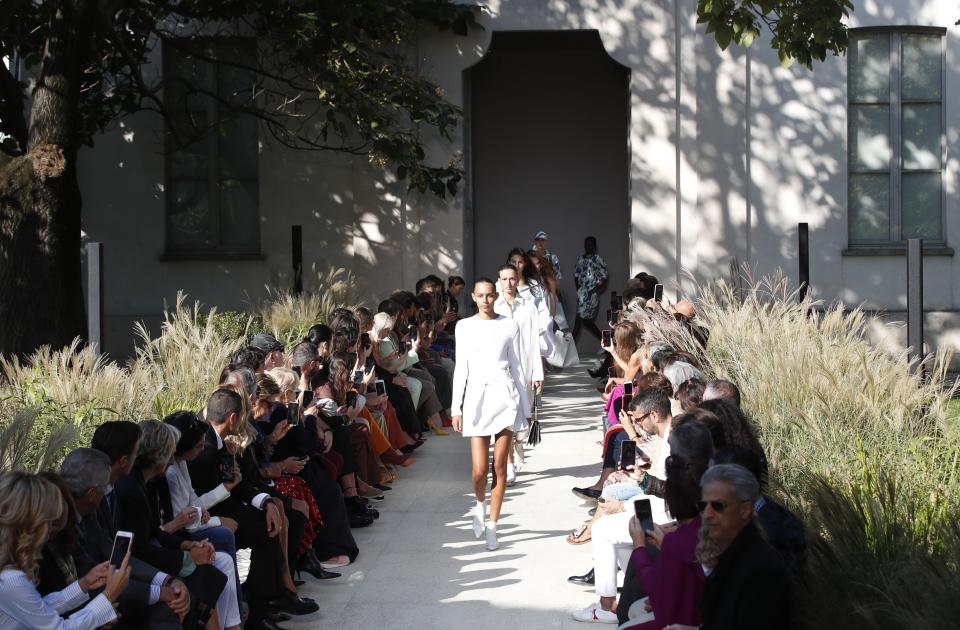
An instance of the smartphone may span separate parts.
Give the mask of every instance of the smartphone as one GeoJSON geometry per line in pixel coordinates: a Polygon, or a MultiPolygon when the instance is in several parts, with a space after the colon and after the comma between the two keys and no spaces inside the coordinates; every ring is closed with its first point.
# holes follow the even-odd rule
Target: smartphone
{"type": "Polygon", "coordinates": [[[616,292],[611,292],[610,297],[611,303],[611,307],[615,309],[616,307],[618,296],[616,292]]]}
{"type": "Polygon", "coordinates": [[[626,470],[630,467],[635,465],[637,448],[636,447],[636,443],[631,441],[625,441],[621,443],[621,450],[619,464],[620,470],[626,470]]]}
{"type": "Polygon", "coordinates": [[[625,394],[621,398],[622,402],[621,403],[621,409],[625,411],[629,411],[632,401],[632,394],[625,394]]]}
{"type": "Polygon", "coordinates": [[[613,308],[616,312],[622,310],[624,302],[623,301],[623,297],[621,296],[617,296],[613,308]]]}
{"type": "Polygon", "coordinates": [[[302,370],[300,366],[292,366],[292,370],[297,374],[298,378],[303,375],[302,374],[302,370]]]}
{"type": "Polygon", "coordinates": [[[606,315],[606,321],[607,321],[611,323],[616,323],[615,318],[614,320],[616,311],[612,309],[608,309],[606,315]]]}
{"type": "Polygon", "coordinates": [[[357,392],[353,391],[349,391],[346,395],[346,406],[350,408],[354,407],[356,403],[357,399],[357,392]]]}
{"type": "Polygon", "coordinates": [[[616,369],[615,367],[612,367],[608,368],[608,378],[616,378],[616,369]]]}
{"type": "Polygon", "coordinates": [[[300,420],[300,407],[299,403],[295,402],[289,402],[287,405],[287,418],[289,426],[293,427],[298,425],[300,420]]]}
{"type": "Polygon", "coordinates": [[[110,557],[110,563],[116,570],[120,567],[132,543],[133,533],[126,531],[120,530],[116,533],[110,557]]]}
{"type": "Polygon", "coordinates": [[[386,395],[385,381],[378,379],[374,381],[375,385],[377,396],[382,396],[386,395]]]}
{"type": "Polygon", "coordinates": [[[637,500],[634,504],[636,517],[640,524],[643,531],[649,533],[653,531],[652,510],[650,500],[647,498],[637,500]]]}
{"type": "Polygon", "coordinates": [[[301,404],[303,409],[305,410],[309,407],[312,402],[314,398],[314,390],[306,390],[302,392],[302,399],[301,404]]]}
{"type": "Polygon", "coordinates": [[[606,347],[610,347],[613,343],[612,338],[612,331],[608,329],[602,331],[602,346],[606,347]]]}
{"type": "Polygon", "coordinates": [[[234,472],[235,462],[234,457],[228,453],[224,453],[221,457],[220,464],[220,481],[233,481],[234,477],[233,470],[234,472]]]}
{"type": "Polygon", "coordinates": [[[373,357],[372,356],[368,356],[365,361],[365,370],[368,371],[375,367],[375,361],[373,357]]]}
{"type": "Polygon", "coordinates": [[[363,348],[368,349],[371,347],[371,341],[370,337],[368,333],[362,333],[360,337],[362,346],[363,348]]]}
{"type": "Polygon", "coordinates": [[[353,376],[353,388],[359,388],[362,383],[364,376],[363,370],[355,370],[353,376]]]}
{"type": "Polygon", "coordinates": [[[628,398],[628,396],[632,397],[633,393],[633,382],[629,381],[625,381],[623,384],[623,396],[628,398]]]}
{"type": "Polygon", "coordinates": [[[661,302],[663,297],[663,284],[657,284],[654,289],[654,293],[653,300],[657,302],[661,302]]]}

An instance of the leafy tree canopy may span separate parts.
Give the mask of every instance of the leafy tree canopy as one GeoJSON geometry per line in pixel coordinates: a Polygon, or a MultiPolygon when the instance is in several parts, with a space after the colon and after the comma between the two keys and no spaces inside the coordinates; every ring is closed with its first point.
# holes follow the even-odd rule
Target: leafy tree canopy
{"type": "Polygon", "coordinates": [[[846,51],[848,40],[847,28],[843,21],[853,9],[851,0],[699,0],[697,9],[698,23],[706,24],[706,33],[713,33],[718,45],[725,51],[731,42],[748,47],[760,34],[763,27],[772,33],[771,46],[777,51],[782,64],[787,65],[798,62],[811,69],[814,60],[823,61],[828,53],[838,55],[846,51]]]}
{"type": "MultiPolygon", "coordinates": [[[[379,165],[392,165],[411,188],[437,194],[454,193],[462,172],[457,164],[428,165],[417,126],[428,125],[448,139],[459,120],[459,109],[445,100],[442,89],[420,76],[411,63],[408,46],[422,29],[448,30],[461,35],[478,26],[479,7],[442,0],[374,0],[277,2],[272,0],[0,0],[0,54],[10,57],[18,52],[27,67],[42,68],[50,28],[57,11],[66,8],[80,18],[82,73],[75,141],[91,145],[96,134],[131,112],[151,109],[166,118],[174,141],[185,145],[212,130],[186,112],[199,98],[215,99],[221,112],[255,117],[278,142],[295,149],[335,151],[365,156],[379,165]],[[212,90],[202,80],[174,86],[164,83],[154,67],[159,45],[204,62],[215,63],[246,79],[230,91],[212,90]],[[218,36],[248,38],[257,54],[236,57],[208,43],[218,36]],[[164,99],[164,90],[178,97],[164,99]]],[[[0,63],[0,132],[8,137],[2,149],[13,156],[25,150],[29,128],[23,109],[24,82],[19,85],[0,63]]]]}

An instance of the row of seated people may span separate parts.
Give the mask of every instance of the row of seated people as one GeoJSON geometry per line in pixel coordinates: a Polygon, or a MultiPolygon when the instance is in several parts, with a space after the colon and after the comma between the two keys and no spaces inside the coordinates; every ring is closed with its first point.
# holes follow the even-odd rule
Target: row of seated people
{"type": "Polygon", "coordinates": [[[601,388],[604,436],[598,479],[591,485],[573,488],[573,493],[591,505],[590,518],[572,530],[566,539],[571,545],[591,545],[593,565],[587,573],[571,576],[568,581],[593,588],[599,600],[573,614],[576,620],[646,630],[701,628],[709,630],[790,627],[793,584],[803,574],[806,545],[802,525],[787,509],[765,494],[769,462],[742,407],[737,385],[727,380],[704,381],[700,354],[679,350],[660,335],[674,322],[694,344],[706,344],[706,329],[697,324],[695,311],[689,301],[670,308],[637,296],[612,324],[610,342],[603,344],[614,370],[601,388]]]}
{"type": "Polygon", "coordinates": [[[456,307],[440,279],[428,278],[418,283],[418,294],[397,291],[379,305],[376,315],[364,308],[334,310],[328,323],[311,326],[307,337],[288,350],[269,334],[256,334],[222,371],[219,384],[202,409],[177,411],[160,420],[106,422],[95,429],[91,444],[68,452],[57,473],[6,472],[0,479],[0,628],[278,628],[293,616],[318,612],[320,603],[297,594],[302,578],[333,579],[360,554],[352,529],[374,525],[380,514],[372,502],[384,500],[401,469],[414,463],[411,453],[424,443],[427,428],[442,436],[449,413],[454,350],[449,326],[456,320],[456,307]],[[118,534],[131,536],[128,556],[112,558],[118,534]],[[249,566],[242,584],[236,550],[250,549],[249,566]]]}

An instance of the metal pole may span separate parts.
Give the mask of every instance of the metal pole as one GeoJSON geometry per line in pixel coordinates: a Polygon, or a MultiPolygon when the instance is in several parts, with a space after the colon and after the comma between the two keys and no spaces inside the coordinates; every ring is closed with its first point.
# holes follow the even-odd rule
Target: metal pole
{"type": "Polygon", "coordinates": [[[911,373],[915,373],[924,357],[923,320],[923,274],[922,243],[921,239],[908,239],[907,244],[907,344],[909,348],[910,368],[911,373]]]}
{"type": "Polygon", "coordinates": [[[801,302],[805,299],[809,288],[809,242],[808,223],[803,222],[798,224],[799,272],[799,298],[801,302]]]}
{"type": "Polygon", "coordinates": [[[102,265],[103,245],[97,242],[90,242],[86,244],[88,280],[87,284],[88,326],[88,343],[97,355],[101,354],[102,350],[103,314],[103,269],[102,265]]]}
{"type": "Polygon", "coordinates": [[[295,224],[292,228],[292,262],[294,278],[293,290],[295,295],[300,295],[303,291],[303,259],[302,246],[303,242],[302,237],[302,226],[295,224]]]}

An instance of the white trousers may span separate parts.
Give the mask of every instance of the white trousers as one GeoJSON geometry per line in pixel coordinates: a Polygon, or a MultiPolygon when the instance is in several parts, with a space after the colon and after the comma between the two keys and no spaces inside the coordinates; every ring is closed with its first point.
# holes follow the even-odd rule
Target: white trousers
{"type": "Polygon", "coordinates": [[[633,542],[629,532],[629,521],[634,514],[633,503],[627,502],[628,511],[602,516],[593,524],[591,541],[595,574],[595,589],[598,597],[615,597],[617,593],[618,569],[625,569],[634,549],[633,542]]]}
{"type": "Polygon", "coordinates": [[[241,619],[238,596],[236,587],[237,581],[235,575],[234,562],[228,553],[217,552],[213,565],[226,576],[227,580],[216,606],[219,618],[221,630],[227,627],[232,627],[241,625],[241,619]]]}

